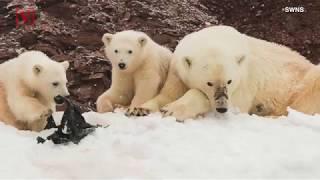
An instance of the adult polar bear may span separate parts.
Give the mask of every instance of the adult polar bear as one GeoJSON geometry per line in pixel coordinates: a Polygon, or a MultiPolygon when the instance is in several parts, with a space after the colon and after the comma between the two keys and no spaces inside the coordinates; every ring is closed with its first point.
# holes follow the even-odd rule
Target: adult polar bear
{"type": "Polygon", "coordinates": [[[310,63],[302,56],[286,47],[242,34],[232,27],[226,26],[213,26],[190,34],[184,37],[177,46],[174,55],[167,80],[159,95],[144,104],[136,110],[146,114],[150,111],[155,111],[159,110],[166,115],[172,115],[179,120],[190,119],[207,112],[212,108],[221,113],[225,112],[231,107],[239,108],[240,112],[274,116],[283,115],[287,113],[286,109],[294,100],[299,90],[298,85],[303,79],[305,74],[314,66],[310,63]]]}

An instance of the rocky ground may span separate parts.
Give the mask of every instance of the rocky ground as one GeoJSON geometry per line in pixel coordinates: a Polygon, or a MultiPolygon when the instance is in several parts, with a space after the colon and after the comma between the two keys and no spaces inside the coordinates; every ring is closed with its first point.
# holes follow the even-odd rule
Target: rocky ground
{"type": "MultiPolygon", "coordinates": [[[[218,24],[232,25],[247,34],[286,45],[301,53],[314,63],[320,62],[320,1],[314,0],[295,1],[291,0],[244,0],[240,1],[220,0],[0,0],[0,63],[9,59],[26,50],[32,49],[41,50],[57,61],[70,60],[71,66],[68,72],[69,86],[72,99],[81,106],[83,111],[94,110],[95,106],[94,102],[99,95],[110,86],[111,68],[110,64],[103,55],[101,37],[106,32],[114,32],[129,29],[141,30],[149,34],[155,41],[172,49],[184,35],[207,26],[218,24]],[[22,24],[16,24],[16,8],[26,8],[36,9],[36,25],[29,27],[22,24]],[[284,7],[299,6],[304,8],[304,13],[285,13],[284,7]]],[[[18,20],[22,21],[20,15],[18,20]]]]}

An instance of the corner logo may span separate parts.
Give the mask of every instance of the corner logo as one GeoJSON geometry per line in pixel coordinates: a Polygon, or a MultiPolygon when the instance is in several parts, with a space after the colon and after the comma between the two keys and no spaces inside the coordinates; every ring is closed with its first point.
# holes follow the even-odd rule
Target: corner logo
{"type": "Polygon", "coordinates": [[[287,7],[289,6],[282,8],[282,11],[286,13],[304,13],[305,12],[305,8],[300,6],[294,7],[287,7]]]}

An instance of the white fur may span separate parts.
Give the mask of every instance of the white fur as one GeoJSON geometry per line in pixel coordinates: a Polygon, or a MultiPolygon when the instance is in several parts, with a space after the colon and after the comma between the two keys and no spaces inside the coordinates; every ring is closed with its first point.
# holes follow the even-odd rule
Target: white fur
{"type": "Polygon", "coordinates": [[[320,66],[318,65],[312,68],[308,71],[300,84],[297,91],[293,96],[292,104],[289,106],[292,108],[299,111],[304,113],[313,115],[316,114],[320,114],[320,66]]]}
{"type": "Polygon", "coordinates": [[[115,107],[115,105],[120,105],[125,106],[129,105],[133,108],[138,106],[153,98],[158,93],[166,79],[172,53],[167,49],[161,46],[156,43],[144,33],[130,30],[128,31],[124,31],[113,34],[106,33],[101,40],[104,42],[106,55],[112,64],[112,84],[110,88],[97,99],[97,108],[98,112],[107,112],[112,111],[115,107]],[[123,63],[127,66],[124,69],[119,68],[119,63],[123,63]],[[130,50],[133,53],[129,53],[130,50]]]}
{"type": "MultiPolygon", "coordinates": [[[[67,81],[66,74],[66,69],[70,66],[68,62],[59,63],[52,60],[43,53],[38,51],[30,51],[21,54],[17,57],[6,62],[0,65],[0,82],[2,83],[3,89],[0,93],[5,94],[6,101],[2,100],[1,103],[8,103],[8,107],[15,119],[10,121],[19,121],[29,123],[38,122],[43,126],[46,124],[45,117],[55,111],[54,97],[58,95],[65,96],[69,95],[66,85],[67,81]],[[58,83],[58,86],[53,86],[53,83],[58,83]]],[[[33,127],[26,127],[26,129],[40,130],[44,127],[31,128],[33,127]]],[[[0,114],[6,113],[1,110],[0,114]]]]}
{"type": "Polygon", "coordinates": [[[286,109],[292,99],[300,80],[302,80],[305,74],[313,65],[302,56],[288,48],[277,44],[254,38],[240,33],[232,27],[226,26],[213,26],[190,34],[183,38],[178,45],[174,53],[173,61],[167,81],[161,93],[154,99],[141,106],[144,108],[155,111],[162,107],[162,111],[167,115],[173,115],[177,114],[183,119],[195,117],[196,114],[201,114],[209,108],[205,106],[207,98],[210,102],[213,111],[223,103],[227,109],[234,107],[245,113],[254,113],[260,115],[281,115],[286,114],[286,109]],[[203,109],[195,108],[190,109],[194,112],[188,112],[189,116],[182,116],[181,109],[185,109],[193,106],[193,103],[185,103],[190,102],[199,101],[201,98],[203,109]],[[218,89],[224,89],[229,98],[222,98],[217,100],[215,96],[218,89]],[[188,96],[189,100],[181,100],[181,98],[186,98],[185,93],[199,91],[196,96],[188,96]],[[231,84],[227,84],[229,80],[233,80],[231,84]],[[208,86],[209,81],[213,86],[208,86]]]}

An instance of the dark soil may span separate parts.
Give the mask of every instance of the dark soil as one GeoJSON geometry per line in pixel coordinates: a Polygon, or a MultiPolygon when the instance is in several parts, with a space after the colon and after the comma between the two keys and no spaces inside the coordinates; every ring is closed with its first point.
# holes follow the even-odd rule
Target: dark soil
{"type": "Polygon", "coordinates": [[[42,51],[57,61],[67,60],[71,62],[71,67],[68,72],[69,87],[73,101],[82,107],[82,111],[95,110],[95,99],[110,86],[111,66],[103,55],[101,37],[106,32],[114,32],[129,29],[144,31],[148,34],[157,42],[168,47],[173,50],[177,43],[184,35],[207,26],[219,24],[230,25],[249,35],[286,45],[301,53],[314,63],[320,62],[320,0],[306,0],[302,1],[294,0],[241,0],[149,0],[45,0],[0,0],[0,63],[9,59],[26,50],[33,49],[42,51]],[[18,8],[37,8],[37,17],[35,26],[25,26],[21,23],[17,28],[15,11],[18,8]],[[304,13],[288,13],[284,12],[284,7],[304,7],[304,13]]]}

